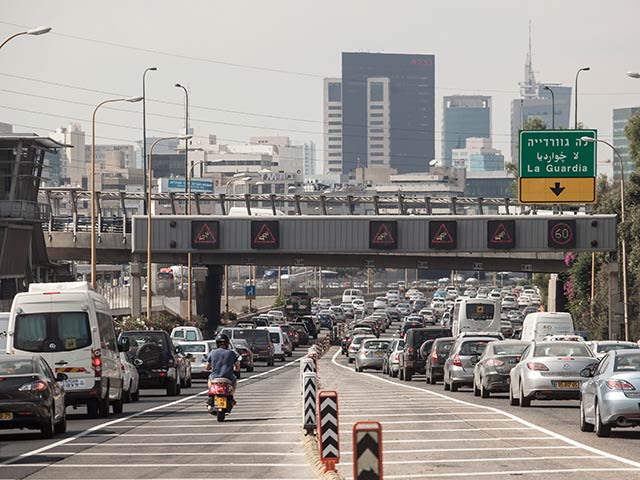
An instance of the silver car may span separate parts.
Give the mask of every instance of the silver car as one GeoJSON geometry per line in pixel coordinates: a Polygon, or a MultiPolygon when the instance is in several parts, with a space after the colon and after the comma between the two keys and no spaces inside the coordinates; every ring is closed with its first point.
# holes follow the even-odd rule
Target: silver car
{"type": "Polygon", "coordinates": [[[450,390],[455,393],[460,386],[472,386],[474,378],[474,367],[480,357],[489,343],[498,340],[494,337],[474,336],[458,337],[451,349],[450,353],[444,364],[443,382],[444,386],[444,390],[450,390]]]}
{"type": "Polygon", "coordinates": [[[595,369],[584,369],[581,373],[586,379],[581,387],[580,416],[580,430],[589,432],[596,431],[596,435],[600,437],[606,437],[610,435],[612,427],[631,427],[640,425],[640,411],[638,407],[640,400],[640,349],[634,350],[613,350],[609,352],[595,369]]]}
{"type": "Polygon", "coordinates": [[[356,355],[363,341],[368,338],[377,338],[373,335],[354,335],[354,336],[349,346],[347,355],[348,359],[348,363],[352,363],[355,361],[356,355]]]}
{"type": "Polygon", "coordinates": [[[362,343],[355,357],[355,372],[361,372],[366,368],[381,370],[383,365],[384,356],[391,344],[391,340],[375,339],[365,339],[362,343]]]}
{"type": "Polygon", "coordinates": [[[393,339],[388,351],[384,358],[383,367],[383,372],[394,378],[398,376],[399,370],[399,355],[403,352],[404,348],[404,339],[393,339]]]}
{"type": "Polygon", "coordinates": [[[586,343],[599,360],[603,358],[609,351],[614,350],[621,350],[638,349],[639,347],[637,343],[624,341],[607,340],[605,341],[593,341],[586,343]]]}
{"type": "Polygon", "coordinates": [[[484,398],[489,398],[490,394],[496,392],[504,392],[508,391],[510,378],[509,372],[518,362],[522,353],[529,344],[529,342],[513,340],[504,340],[490,343],[487,347],[474,368],[474,395],[484,398]]]}
{"type": "Polygon", "coordinates": [[[529,407],[532,399],[540,400],[551,399],[578,399],[580,395],[580,387],[584,378],[579,374],[584,368],[597,364],[597,360],[591,351],[584,342],[576,341],[551,341],[533,343],[525,349],[518,364],[510,371],[510,378],[509,399],[512,406],[529,407]]]}
{"type": "Polygon", "coordinates": [[[187,357],[191,363],[191,370],[192,378],[200,378],[198,379],[208,378],[210,372],[205,370],[206,361],[206,357],[212,349],[216,348],[215,341],[197,341],[195,342],[181,342],[178,344],[182,347],[183,351],[186,355],[191,354],[187,357]]]}

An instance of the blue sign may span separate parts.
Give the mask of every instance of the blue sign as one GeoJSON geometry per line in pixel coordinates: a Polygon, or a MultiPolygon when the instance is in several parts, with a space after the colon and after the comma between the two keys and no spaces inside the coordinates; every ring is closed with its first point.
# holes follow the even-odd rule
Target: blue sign
{"type": "MultiPolygon", "coordinates": [[[[191,191],[195,193],[214,193],[213,180],[199,180],[191,179],[191,191]]],[[[186,183],[185,179],[173,178],[169,178],[167,181],[167,188],[171,191],[185,191],[186,187],[186,183]]]]}
{"type": "Polygon", "coordinates": [[[248,298],[255,298],[256,296],[256,286],[254,285],[248,285],[250,286],[245,286],[245,297],[248,298]]]}

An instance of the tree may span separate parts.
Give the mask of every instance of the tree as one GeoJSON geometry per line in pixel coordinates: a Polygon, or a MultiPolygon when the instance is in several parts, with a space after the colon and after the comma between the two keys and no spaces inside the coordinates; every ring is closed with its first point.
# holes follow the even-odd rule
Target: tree
{"type": "Polygon", "coordinates": [[[629,144],[629,153],[631,157],[636,162],[636,167],[640,166],[639,162],[640,158],[640,112],[632,116],[625,127],[625,134],[628,140],[629,144]]]}
{"type": "Polygon", "coordinates": [[[541,118],[535,117],[529,117],[524,123],[523,130],[546,130],[547,126],[545,122],[541,118]]]}

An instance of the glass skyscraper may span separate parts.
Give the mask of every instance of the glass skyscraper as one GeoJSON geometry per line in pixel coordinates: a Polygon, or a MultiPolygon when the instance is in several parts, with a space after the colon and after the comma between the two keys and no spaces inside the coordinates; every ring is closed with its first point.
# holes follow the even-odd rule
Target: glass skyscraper
{"type": "MultiPolygon", "coordinates": [[[[619,152],[622,157],[625,179],[628,179],[631,173],[636,171],[637,167],[629,152],[628,140],[624,131],[629,119],[640,111],[640,107],[628,107],[613,110],[613,145],[619,152]]],[[[620,166],[617,158],[613,158],[613,176],[615,180],[620,180],[620,166]]]]}

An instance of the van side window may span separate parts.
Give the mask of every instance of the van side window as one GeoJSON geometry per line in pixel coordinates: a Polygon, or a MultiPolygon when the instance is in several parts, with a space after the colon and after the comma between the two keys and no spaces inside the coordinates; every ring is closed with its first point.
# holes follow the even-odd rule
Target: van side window
{"type": "Polygon", "coordinates": [[[117,351],[116,342],[115,332],[111,315],[105,314],[107,313],[97,312],[98,327],[101,339],[101,348],[110,350],[117,351]]]}
{"type": "Polygon", "coordinates": [[[195,341],[197,340],[196,333],[195,331],[187,331],[186,334],[186,340],[189,341],[195,341]]]}

